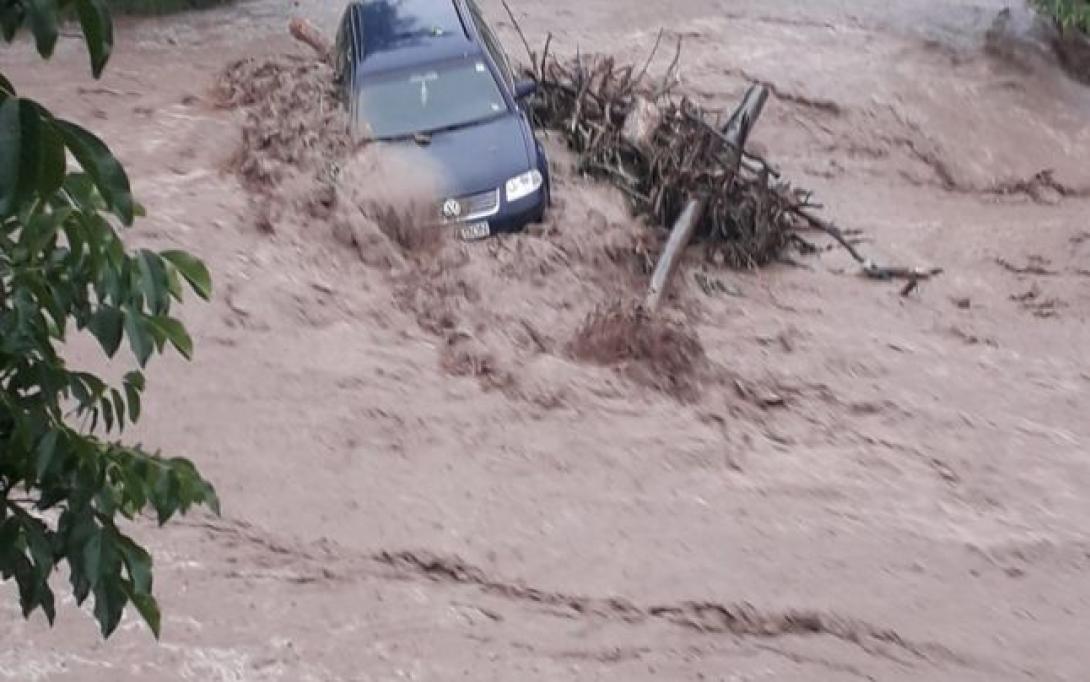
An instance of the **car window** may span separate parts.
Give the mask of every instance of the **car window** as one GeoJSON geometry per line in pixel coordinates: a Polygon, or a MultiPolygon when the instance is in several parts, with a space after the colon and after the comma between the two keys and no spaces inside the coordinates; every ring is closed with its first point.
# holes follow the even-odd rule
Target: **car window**
{"type": "Polygon", "coordinates": [[[467,59],[371,77],[364,80],[354,101],[353,120],[368,136],[381,139],[395,138],[474,124],[506,114],[507,107],[492,73],[482,59],[467,59]]]}
{"type": "Polygon", "coordinates": [[[514,86],[514,75],[501,43],[485,20],[477,3],[472,0],[468,0],[467,3],[487,49],[491,54],[496,62],[506,83],[510,86],[514,86]]]}
{"type": "Polygon", "coordinates": [[[492,53],[504,78],[510,86],[514,86],[514,75],[506,55],[501,45],[495,35],[487,25],[482,25],[482,34],[490,52],[492,53]]]}

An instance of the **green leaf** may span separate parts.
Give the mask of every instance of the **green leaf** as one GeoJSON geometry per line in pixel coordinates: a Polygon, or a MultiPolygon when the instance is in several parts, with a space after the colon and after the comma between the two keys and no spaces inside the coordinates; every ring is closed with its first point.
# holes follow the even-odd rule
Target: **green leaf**
{"type": "Polygon", "coordinates": [[[99,342],[107,356],[113,358],[119,347],[123,333],[124,317],[121,311],[115,307],[101,306],[88,322],[88,328],[99,342]]]}
{"type": "Polygon", "coordinates": [[[91,393],[85,383],[76,376],[70,377],[69,385],[73,396],[82,408],[92,401],[91,393]]]}
{"type": "Polygon", "coordinates": [[[176,267],[170,267],[168,270],[168,286],[170,294],[176,301],[181,302],[183,301],[183,294],[184,294],[181,282],[181,278],[176,267]]]}
{"type": "Polygon", "coordinates": [[[106,431],[107,433],[113,430],[114,420],[113,407],[109,399],[105,396],[100,399],[100,410],[106,425],[106,431]]]}
{"type": "Polygon", "coordinates": [[[0,215],[10,215],[19,203],[19,178],[21,161],[22,136],[19,100],[12,97],[0,103],[0,215]]]}
{"type": "Polygon", "coordinates": [[[200,478],[200,497],[197,501],[207,506],[217,517],[221,516],[221,508],[219,499],[214,487],[212,484],[200,478]]]}
{"type": "Polygon", "coordinates": [[[29,21],[36,43],[37,50],[42,57],[47,59],[51,57],[58,37],[57,18],[57,8],[55,0],[23,0],[27,11],[29,21]]]}
{"type": "Polygon", "coordinates": [[[6,94],[10,96],[15,96],[16,92],[12,84],[0,73],[0,94],[6,94]]]}
{"type": "Polygon", "coordinates": [[[120,533],[117,540],[126,567],[132,582],[133,593],[150,594],[152,589],[152,559],[146,550],[135,543],[132,539],[120,533]]]}
{"type": "Polygon", "coordinates": [[[54,563],[54,555],[45,525],[39,520],[24,512],[19,517],[22,523],[28,546],[39,577],[43,582],[48,579],[53,569],[54,563]]]}
{"type": "Polygon", "coordinates": [[[0,2],[0,34],[6,42],[11,42],[15,35],[16,31],[20,28],[23,18],[20,4],[15,2],[0,2]]]}
{"type": "Polygon", "coordinates": [[[59,434],[58,430],[54,429],[47,432],[40,441],[37,449],[36,466],[36,475],[39,480],[47,473],[57,451],[57,443],[59,434]]]}
{"type": "MultiPolygon", "coordinates": [[[[23,281],[24,286],[34,294],[36,300],[41,308],[51,316],[53,324],[50,333],[63,340],[64,329],[67,322],[67,310],[59,304],[53,290],[41,280],[28,274],[23,281]]],[[[34,228],[28,227],[23,234],[34,228]]]]}
{"type": "Polygon", "coordinates": [[[218,516],[220,512],[219,501],[213,486],[202,478],[193,463],[188,459],[176,457],[169,460],[169,464],[178,484],[178,495],[183,513],[193,504],[205,504],[218,516]]]}
{"type": "Polygon", "coordinates": [[[210,274],[206,266],[196,257],[184,251],[178,250],[161,251],[161,256],[173,265],[189,283],[196,293],[204,300],[209,300],[212,293],[212,283],[210,274]]]}
{"type": "Polygon", "coordinates": [[[63,187],[83,209],[92,208],[96,197],[95,185],[93,180],[87,173],[77,172],[67,174],[63,187]]]}
{"type": "Polygon", "coordinates": [[[126,413],[124,400],[121,394],[117,389],[111,388],[110,391],[119,430],[124,430],[125,426],[125,419],[126,413]]]}
{"type": "Polygon", "coordinates": [[[29,254],[36,258],[42,251],[47,249],[50,245],[61,226],[72,213],[71,207],[62,207],[38,215],[25,229],[22,237],[26,242],[26,247],[29,254]]]}
{"type": "Polygon", "coordinates": [[[53,118],[43,109],[34,103],[22,100],[22,111],[24,122],[31,118],[37,120],[40,124],[35,142],[37,146],[37,157],[27,162],[28,166],[34,167],[34,187],[43,198],[50,196],[62,186],[65,177],[66,167],[65,147],[62,138],[53,125],[53,118]]]}
{"type": "Polygon", "coordinates": [[[157,641],[160,637],[160,632],[161,618],[159,608],[155,599],[151,594],[135,592],[130,589],[128,597],[140,615],[148,625],[157,641]]]}
{"type": "Polygon", "coordinates": [[[75,372],[70,375],[74,388],[76,383],[82,384],[89,393],[82,402],[95,403],[105,392],[107,387],[105,383],[95,375],[85,372],[75,372]]]}
{"type": "Polygon", "coordinates": [[[92,536],[100,532],[92,519],[89,507],[81,507],[78,512],[70,508],[63,512],[58,523],[58,533],[64,544],[63,552],[70,568],[70,580],[77,605],[82,605],[91,590],[90,578],[84,570],[83,550],[92,536]]]}
{"type": "MultiPolygon", "coordinates": [[[[124,225],[131,225],[133,221],[133,199],[128,178],[122,166],[102,141],[84,128],[67,121],[56,120],[55,124],[63,139],[64,143],[92,180],[108,206],[121,220],[124,225]]],[[[81,4],[90,0],[80,0],[81,4]]]]}
{"type": "Polygon", "coordinates": [[[48,583],[43,581],[39,585],[40,592],[38,598],[40,604],[47,618],[49,625],[54,626],[56,615],[54,595],[48,583]]]}
{"type": "Polygon", "coordinates": [[[164,350],[165,346],[168,341],[167,335],[164,330],[154,323],[151,317],[145,317],[145,329],[154,342],[155,351],[161,354],[164,350]]]}
{"type": "Polygon", "coordinates": [[[187,360],[192,359],[193,343],[191,338],[182,323],[176,319],[164,316],[157,316],[149,319],[149,323],[155,326],[165,337],[187,360]]]}
{"type": "Polygon", "coordinates": [[[110,56],[113,44],[112,22],[107,5],[103,0],[75,0],[76,8],[90,56],[93,76],[99,78],[110,56]]]}
{"type": "Polygon", "coordinates": [[[157,315],[164,315],[169,308],[169,278],[162,259],[156,254],[147,250],[142,250],[138,253],[137,260],[141,278],[141,288],[151,311],[157,315]]]}
{"type": "Polygon", "coordinates": [[[178,507],[177,499],[178,489],[177,478],[168,471],[164,471],[160,476],[153,489],[150,498],[157,512],[158,522],[161,527],[174,515],[178,507]]]}
{"type": "Polygon", "coordinates": [[[141,400],[139,390],[132,384],[126,381],[124,385],[125,392],[128,408],[129,419],[130,423],[135,423],[139,419],[141,408],[141,400]]]}
{"type": "Polygon", "coordinates": [[[70,577],[73,590],[73,594],[77,605],[82,605],[86,599],[90,592],[90,583],[86,576],[81,572],[77,572],[73,570],[70,577]]]}
{"type": "Polygon", "coordinates": [[[143,510],[147,503],[146,486],[142,476],[135,466],[130,463],[127,463],[121,466],[123,486],[123,497],[121,511],[126,517],[131,518],[143,510]]]}
{"type": "Polygon", "coordinates": [[[20,603],[24,617],[28,617],[37,603],[36,594],[40,583],[31,563],[22,552],[16,552],[13,568],[20,595],[20,603]]]}
{"type": "Polygon", "coordinates": [[[126,384],[130,384],[139,391],[143,391],[145,388],[145,379],[142,373],[137,371],[131,371],[126,373],[123,380],[126,384]]]}
{"type": "Polygon", "coordinates": [[[80,553],[82,573],[86,577],[92,588],[100,583],[103,551],[103,533],[101,529],[95,526],[80,553]]]}
{"type": "Polygon", "coordinates": [[[11,98],[6,98],[0,106],[0,214],[9,214],[35,193],[43,197],[51,196],[64,180],[65,160],[63,143],[53,124],[53,119],[45,110],[30,100],[11,98]]]}
{"type": "Polygon", "coordinates": [[[4,579],[10,578],[11,572],[7,567],[7,563],[11,558],[10,553],[15,551],[15,544],[19,536],[21,525],[18,519],[14,517],[10,517],[0,522],[0,562],[0,566],[4,566],[6,570],[1,574],[4,579]]]}
{"type": "Polygon", "coordinates": [[[94,614],[99,623],[101,632],[104,638],[108,638],[115,631],[121,620],[127,599],[122,581],[118,575],[103,575],[101,580],[94,588],[95,601],[94,614]]]}
{"type": "Polygon", "coordinates": [[[126,309],[124,316],[125,320],[124,324],[131,348],[140,366],[144,368],[153,350],[153,341],[146,328],[144,319],[137,313],[126,309]]]}

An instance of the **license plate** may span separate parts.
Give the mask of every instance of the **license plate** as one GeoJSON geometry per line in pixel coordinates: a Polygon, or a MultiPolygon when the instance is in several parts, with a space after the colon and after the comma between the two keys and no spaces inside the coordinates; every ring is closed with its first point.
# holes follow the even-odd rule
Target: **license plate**
{"type": "Polygon", "coordinates": [[[468,241],[483,239],[490,235],[490,226],[486,221],[470,223],[457,227],[457,233],[460,239],[468,241]]]}

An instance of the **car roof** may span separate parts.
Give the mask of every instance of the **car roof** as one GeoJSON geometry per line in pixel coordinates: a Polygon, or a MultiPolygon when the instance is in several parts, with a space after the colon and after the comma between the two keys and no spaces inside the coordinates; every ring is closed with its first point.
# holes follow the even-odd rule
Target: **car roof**
{"type": "Polygon", "coordinates": [[[358,61],[356,65],[358,73],[373,73],[481,54],[483,50],[474,38],[475,30],[462,13],[458,0],[356,0],[347,8],[344,20],[350,30],[358,61]]]}

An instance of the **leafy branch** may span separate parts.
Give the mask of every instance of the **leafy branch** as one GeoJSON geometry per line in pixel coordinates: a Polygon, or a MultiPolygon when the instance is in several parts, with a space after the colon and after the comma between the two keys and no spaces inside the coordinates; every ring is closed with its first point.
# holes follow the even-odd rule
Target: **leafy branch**
{"type": "MultiPolygon", "coordinates": [[[[0,580],[15,580],[24,617],[40,608],[52,625],[57,614],[50,576],[64,564],[77,605],[94,596],[94,616],[106,638],[115,630],[130,604],[159,637],[161,618],[152,590],[152,557],[117,524],[153,512],[161,524],[199,504],[219,513],[217,494],[188,459],[168,458],[112,439],[141,417],[146,364],[169,347],[190,359],[194,344],[183,323],[172,315],[172,305],[182,301],[186,287],[204,300],[212,295],[211,275],[199,259],[181,250],[127,250],[119,232],[144,213],[133,197],[125,169],[97,136],[75,123],[58,118],[32,99],[19,97],[11,81],[0,72],[0,580]],[[138,365],[113,386],[92,373],[70,369],[58,350],[73,331],[93,336],[107,357],[114,357],[126,339],[138,365]]],[[[75,13],[88,49],[93,77],[100,77],[113,48],[110,13],[103,0],[0,0],[0,35],[9,43],[27,26],[43,59],[52,56],[62,17],[75,13]]]]}

